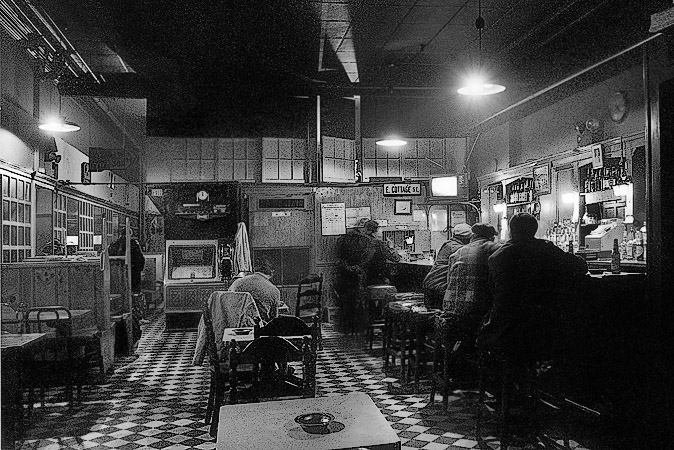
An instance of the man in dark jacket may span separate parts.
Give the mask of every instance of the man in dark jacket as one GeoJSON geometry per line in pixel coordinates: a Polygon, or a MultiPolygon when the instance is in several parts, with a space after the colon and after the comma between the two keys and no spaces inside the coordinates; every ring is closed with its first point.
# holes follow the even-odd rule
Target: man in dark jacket
{"type": "Polygon", "coordinates": [[[472,237],[470,242],[453,253],[449,259],[448,287],[443,300],[443,311],[451,321],[453,327],[459,329],[460,333],[466,334],[475,338],[483,318],[492,305],[492,296],[488,282],[488,258],[502,246],[493,241],[497,233],[496,229],[490,224],[477,223],[472,226],[472,237]]]}
{"type": "Polygon", "coordinates": [[[335,290],[338,295],[338,305],[340,309],[340,323],[344,331],[353,332],[361,331],[367,325],[366,290],[367,285],[386,283],[388,274],[386,261],[396,262],[401,259],[397,252],[375,236],[379,226],[375,220],[361,220],[357,228],[340,237],[337,241],[338,273],[335,290]]]}
{"type": "Polygon", "coordinates": [[[435,261],[431,269],[425,278],[422,285],[426,299],[426,306],[430,308],[441,308],[447,285],[447,278],[449,270],[449,259],[451,255],[470,241],[472,234],[471,227],[464,223],[459,224],[454,227],[451,239],[442,244],[436,255],[435,261]]]}
{"type": "MultiPolygon", "coordinates": [[[[131,288],[133,294],[141,294],[141,275],[145,265],[145,259],[142,250],[138,240],[132,237],[130,240],[131,258],[131,288]]],[[[122,227],[119,231],[119,235],[118,239],[111,243],[108,249],[108,254],[111,256],[125,256],[126,248],[126,229],[122,227]]]]}
{"type": "Polygon", "coordinates": [[[490,285],[493,295],[493,304],[478,334],[477,345],[483,349],[495,349],[521,361],[553,357],[564,345],[558,321],[565,304],[569,302],[573,290],[582,284],[588,272],[587,265],[583,259],[565,252],[550,242],[534,237],[538,227],[538,221],[528,213],[517,213],[509,221],[510,239],[488,259],[490,285]]]}

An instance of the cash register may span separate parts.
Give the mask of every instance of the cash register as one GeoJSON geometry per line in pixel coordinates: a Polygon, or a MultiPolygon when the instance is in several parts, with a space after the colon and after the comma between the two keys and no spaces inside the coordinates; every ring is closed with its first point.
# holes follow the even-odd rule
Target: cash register
{"type": "Polygon", "coordinates": [[[589,251],[599,252],[599,257],[605,257],[609,256],[613,248],[614,239],[618,239],[618,242],[622,241],[625,228],[622,219],[603,219],[597,227],[591,231],[589,235],[585,236],[585,248],[589,251]]]}

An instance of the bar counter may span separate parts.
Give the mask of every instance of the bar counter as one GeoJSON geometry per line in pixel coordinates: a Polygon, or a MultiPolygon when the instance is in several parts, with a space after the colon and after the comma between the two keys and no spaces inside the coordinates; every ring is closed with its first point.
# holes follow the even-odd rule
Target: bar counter
{"type": "Polygon", "coordinates": [[[395,267],[392,273],[391,282],[396,288],[398,292],[422,292],[422,284],[425,277],[431,269],[433,265],[433,261],[429,259],[421,259],[414,261],[400,261],[394,265],[395,267]]]}

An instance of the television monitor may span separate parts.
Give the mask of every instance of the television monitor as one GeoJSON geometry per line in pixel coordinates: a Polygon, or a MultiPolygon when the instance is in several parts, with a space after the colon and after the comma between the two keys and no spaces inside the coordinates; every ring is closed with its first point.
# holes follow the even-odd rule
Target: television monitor
{"type": "Polygon", "coordinates": [[[441,175],[431,175],[429,182],[429,189],[428,200],[433,201],[449,201],[453,200],[460,201],[468,201],[468,182],[466,174],[443,174],[441,175]]]}

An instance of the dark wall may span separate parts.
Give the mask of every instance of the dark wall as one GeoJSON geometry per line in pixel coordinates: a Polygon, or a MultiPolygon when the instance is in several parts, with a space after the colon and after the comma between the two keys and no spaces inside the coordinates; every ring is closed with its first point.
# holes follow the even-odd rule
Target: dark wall
{"type": "Polygon", "coordinates": [[[237,228],[237,223],[241,220],[240,207],[240,189],[237,183],[174,183],[163,185],[150,185],[147,189],[161,188],[164,194],[160,197],[149,196],[164,218],[165,239],[170,240],[190,240],[223,239],[227,241],[233,241],[237,228]],[[217,213],[210,213],[207,220],[198,220],[194,214],[184,216],[180,213],[191,213],[194,209],[182,205],[189,204],[197,204],[196,193],[203,190],[209,193],[209,201],[203,202],[201,211],[208,211],[210,206],[227,205],[227,212],[219,218],[217,213]]]}

